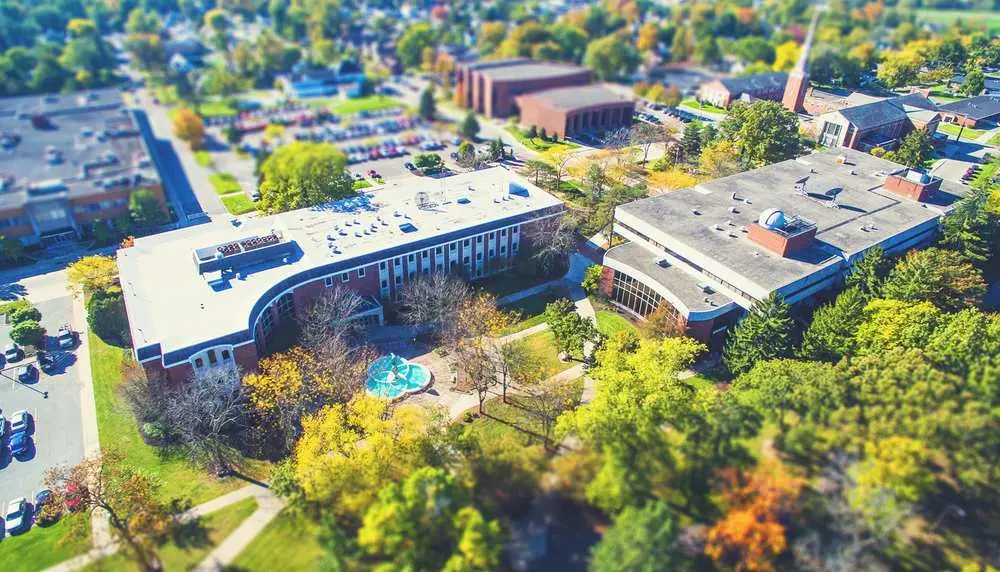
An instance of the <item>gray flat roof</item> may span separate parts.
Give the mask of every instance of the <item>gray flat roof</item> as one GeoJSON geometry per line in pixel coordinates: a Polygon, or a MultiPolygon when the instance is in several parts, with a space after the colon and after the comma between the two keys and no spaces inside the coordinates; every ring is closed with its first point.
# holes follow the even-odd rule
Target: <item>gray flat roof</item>
{"type": "Polygon", "coordinates": [[[965,193],[965,187],[948,181],[941,182],[942,196],[933,204],[924,204],[896,195],[883,187],[884,177],[905,167],[852,149],[831,149],[701,184],[695,187],[637,201],[618,207],[619,212],[636,218],[705,260],[711,260],[761,287],[773,291],[850,257],[903,232],[937,218],[965,193]],[[816,223],[818,230],[812,246],[789,257],[782,257],[751,241],[744,230],[764,211],[774,207],[788,215],[803,217],[816,223]],[[806,197],[794,190],[795,182],[806,179],[806,197]],[[838,208],[833,208],[827,194],[830,190],[836,192],[838,208]],[[847,159],[847,164],[838,164],[839,155],[847,159]]]}
{"type": "Polygon", "coordinates": [[[476,72],[495,81],[520,81],[540,79],[544,78],[569,76],[587,72],[587,68],[570,64],[541,62],[526,60],[515,63],[511,63],[494,67],[477,68],[476,72]]]}
{"type": "Polygon", "coordinates": [[[940,106],[941,109],[952,113],[966,116],[975,120],[981,120],[990,118],[994,116],[1000,115],[1000,95],[982,95],[948,103],[940,106]]]}
{"type": "Polygon", "coordinates": [[[641,271],[655,280],[673,294],[692,312],[711,311],[731,303],[731,299],[719,291],[707,292],[698,285],[698,279],[677,266],[665,263],[663,256],[658,256],[638,243],[627,243],[609,249],[605,254],[605,260],[614,260],[641,271]]]}
{"type": "Polygon", "coordinates": [[[124,106],[117,89],[105,89],[97,91],[58,95],[42,95],[0,99],[0,132],[10,144],[0,147],[0,178],[8,178],[8,187],[0,196],[0,208],[19,208],[31,199],[28,189],[33,184],[45,181],[60,181],[64,188],[62,193],[70,197],[96,195],[105,191],[99,184],[104,179],[140,174],[146,181],[158,181],[159,177],[144,143],[135,119],[124,106]],[[44,114],[50,123],[50,127],[36,128],[32,126],[30,117],[44,114]],[[62,157],[61,161],[49,163],[47,153],[58,152],[62,157]]]}
{"type": "MultiPolygon", "coordinates": [[[[308,272],[330,268],[312,279],[376,262],[390,249],[419,243],[488,224],[562,210],[562,202],[506,168],[496,167],[440,179],[410,179],[367,190],[353,199],[249,220],[237,227],[224,220],[136,239],[134,247],[117,251],[122,286],[136,349],[159,343],[164,354],[248,329],[248,321],[255,304],[278,284],[308,272]],[[212,287],[218,272],[199,273],[199,266],[211,267],[208,257],[197,263],[194,254],[203,248],[242,242],[251,237],[268,236],[275,230],[281,236],[280,244],[272,245],[286,261],[247,265],[221,288],[212,287]],[[504,188],[513,189],[506,200],[499,199],[504,188]]],[[[271,247],[265,246],[244,253],[248,258],[271,247]]]]}
{"type": "Polygon", "coordinates": [[[612,103],[625,103],[633,100],[603,85],[596,84],[592,85],[557,88],[530,93],[519,98],[523,100],[533,101],[555,110],[570,110],[612,103]]]}
{"type": "Polygon", "coordinates": [[[747,76],[724,78],[719,80],[735,98],[746,92],[783,88],[787,82],[788,74],[784,72],[775,72],[771,73],[755,74],[747,76]]]}

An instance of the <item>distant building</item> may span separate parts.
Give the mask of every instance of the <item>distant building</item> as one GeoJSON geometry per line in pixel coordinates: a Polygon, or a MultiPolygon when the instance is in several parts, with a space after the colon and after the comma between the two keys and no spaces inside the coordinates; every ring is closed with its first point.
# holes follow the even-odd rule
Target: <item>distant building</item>
{"type": "Polygon", "coordinates": [[[399,301],[403,287],[419,276],[437,272],[453,272],[479,280],[510,269],[519,250],[543,220],[563,215],[563,203],[516,173],[497,167],[457,175],[429,184],[420,179],[329,204],[250,220],[237,227],[223,220],[136,240],[133,247],[117,251],[117,259],[136,360],[150,373],[161,374],[176,382],[212,369],[239,366],[246,372],[255,368],[259,357],[270,353],[276,333],[305,314],[317,298],[337,287],[349,288],[364,297],[364,304],[348,319],[380,325],[384,319],[383,301],[399,301]]]}
{"type": "Polygon", "coordinates": [[[15,237],[28,244],[47,243],[79,238],[96,220],[106,225],[127,214],[130,196],[137,190],[148,189],[164,203],[159,173],[150,149],[153,139],[145,114],[125,108],[118,89],[106,89],[88,92],[0,99],[0,235],[15,237]]]}
{"type": "Polygon", "coordinates": [[[1000,95],[982,95],[940,105],[940,109],[946,121],[972,128],[989,128],[997,125],[1000,120],[1000,95]]]}
{"type": "Polygon", "coordinates": [[[558,137],[563,138],[585,131],[600,131],[631,126],[635,102],[603,85],[587,85],[589,86],[568,87],[545,90],[520,96],[515,99],[520,112],[520,124],[527,126],[534,126],[558,137]]]}
{"type": "Polygon", "coordinates": [[[662,306],[686,334],[718,348],[725,338],[725,333],[756,303],[777,292],[788,304],[813,306],[841,285],[853,262],[876,245],[891,255],[928,245],[937,238],[940,219],[966,191],[966,187],[851,149],[831,149],[701,184],[697,186],[619,206],[614,215],[614,232],[629,242],[606,251],[600,289],[614,303],[643,319],[662,306]]]}
{"type": "Polygon", "coordinates": [[[504,60],[458,64],[456,71],[456,99],[464,107],[492,118],[502,118],[519,114],[519,109],[516,102],[517,96],[555,88],[588,85],[591,80],[591,72],[587,68],[563,63],[541,62],[525,59],[504,60]]]}
{"type": "MultiPolygon", "coordinates": [[[[984,79],[984,90],[981,95],[1000,95],[1000,77],[986,76],[984,79]]],[[[962,87],[966,80],[966,76],[960,74],[952,77],[949,81],[949,88],[953,90],[957,90],[962,87]]]]}
{"type": "Polygon", "coordinates": [[[752,101],[757,100],[766,100],[781,101],[789,75],[783,72],[770,73],[760,74],[711,80],[700,85],[697,92],[697,99],[715,106],[728,109],[731,104],[738,100],[752,101]]]}
{"type": "Polygon", "coordinates": [[[816,122],[816,132],[819,143],[828,147],[844,147],[868,151],[875,147],[891,150],[898,147],[903,137],[916,129],[923,129],[935,133],[942,117],[938,106],[922,95],[917,94],[881,99],[856,94],[855,100],[869,101],[858,105],[851,105],[820,115],[816,122]]]}
{"type": "Polygon", "coordinates": [[[297,99],[306,99],[316,97],[327,97],[338,93],[342,86],[354,85],[363,82],[365,78],[363,70],[357,63],[351,60],[344,60],[329,68],[309,68],[302,66],[298,67],[290,73],[277,77],[277,84],[286,97],[297,99]]]}

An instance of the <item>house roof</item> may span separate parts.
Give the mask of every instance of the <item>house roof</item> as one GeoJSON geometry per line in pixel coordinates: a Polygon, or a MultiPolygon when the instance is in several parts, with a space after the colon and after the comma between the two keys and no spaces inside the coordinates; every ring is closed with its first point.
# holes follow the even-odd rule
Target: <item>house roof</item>
{"type": "Polygon", "coordinates": [[[860,130],[870,129],[910,118],[925,122],[931,121],[938,110],[938,106],[925,97],[919,94],[910,94],[908,95],[884,99],[841,109],[839,113],[860,130]]]}
{"type": "Polygon", "coordinates": [[[530,101],[550,109],[562,111],[578,109],[612,103],[624,103],[632,100],[602,84],[556,88],[532,93],[519,97],[518,101],[530,101]]]}
{"type": "Polygon", "coordinates": [[[787,82],[788,74],[784,72],[777,72],[773,73],[757,74],[747,76],[727,78],[718,80],[735,97],[747,92],[751,92],[763,90],[778,89],[783,88],[787,82]]]}
{"type": "Polygon", "coordinates": [[[945,104],[940,107],[942,110],[965,116],[971,119],[977,120],[981,120],[1000,115],[1000,95],[983,95],[969,98],[945,104]]]}

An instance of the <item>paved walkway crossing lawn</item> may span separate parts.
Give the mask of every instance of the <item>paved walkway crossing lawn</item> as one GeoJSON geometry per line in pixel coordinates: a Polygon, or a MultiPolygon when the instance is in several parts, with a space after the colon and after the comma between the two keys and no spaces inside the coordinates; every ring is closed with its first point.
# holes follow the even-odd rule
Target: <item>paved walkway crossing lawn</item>
{"type": "Polygon", "coordinates": [[[558,351],[556,348],[555,336],[550,330],[545,330],[533,334],[518,342],[525,345],[529,349],[539,362],[542,372],[540,376],[543,379],[550,377],[574,366],[577,363],[572,361],[563,362],[558,359],[558,351]]]}
{"type": "Polygon", "coordinates": [[[311,521],[286,509],[277,516],[232,563],[232,568],[236,570],[269,572],[279,570],[313,570],[317,568],[316,564],[323,552],[318,542],[317,537],[319,527],[311,521]]]}
{"type": "MultiPolygon", "coordinates": [[[[157,550],[166,571],[181,571],[190,569],[198,565],[216,545],[220,543],[257,509],[257,502],[255,498],[248,498],[217,511],[186,523],[169,541],[157,550]]],[[[131,571],[140,569],[120,550],[119,553],[96,562],[83,569],[89,571],[131,571]]]]}

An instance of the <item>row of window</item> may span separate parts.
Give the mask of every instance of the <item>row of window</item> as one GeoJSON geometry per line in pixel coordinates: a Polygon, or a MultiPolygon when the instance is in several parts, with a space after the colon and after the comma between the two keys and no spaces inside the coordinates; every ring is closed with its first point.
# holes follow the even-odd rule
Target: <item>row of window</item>
{"type": "Polygon", "coordinates": [[[24,216],[15,216],[11,217],[5,218],[0,218],[0,229],[8,228],[14,226],[18,226],[28,224],[28,219],[24,216]]]}
{"type": "MultiPolygon", "coordinates": [[[[335,275],[324,277],[324,285],[328,288],[333,287],[335,280],[335,275]]],[[[341,283],[348,283],[350,280],[350,271],[339,274],[341,283]]],[[[365,268],[361,267],[356,270],[356,275],[357,279],[361,279],[365,278],[366,274],[365,268]]]]}
{"type": "MultiPolygon", "coordinates": [[[[612,293],[612,300],[628,308],[640,316],[646,317],[658,307],[663,300],[661,296],[643,283],[624,273],[615,270],[612,293]]],[[[665,305],[671,309],[674,307],[669,304],[665,305]]]]}
{"type": "Polygon", "coordinates": [[[102,201],[81,205],[74,207],[74,211],[78,214],[83,214],[101,212],[99,211],[125,207],[128,205],[129,199],[127,198],[118,198],[120,199],[102,201]]]}
{"type": "Polygon", "coordinates": [[[195,369],[203,369],[206,364],[206,357],[209,366],[213,367],[218,365],[221,363],[228,363],[233,359],[230,350],[226,349],[222,349],[217,353],[215,349],[207,350],[205,358],[201,357],[195,357],[194,364],[195,369]]]}

